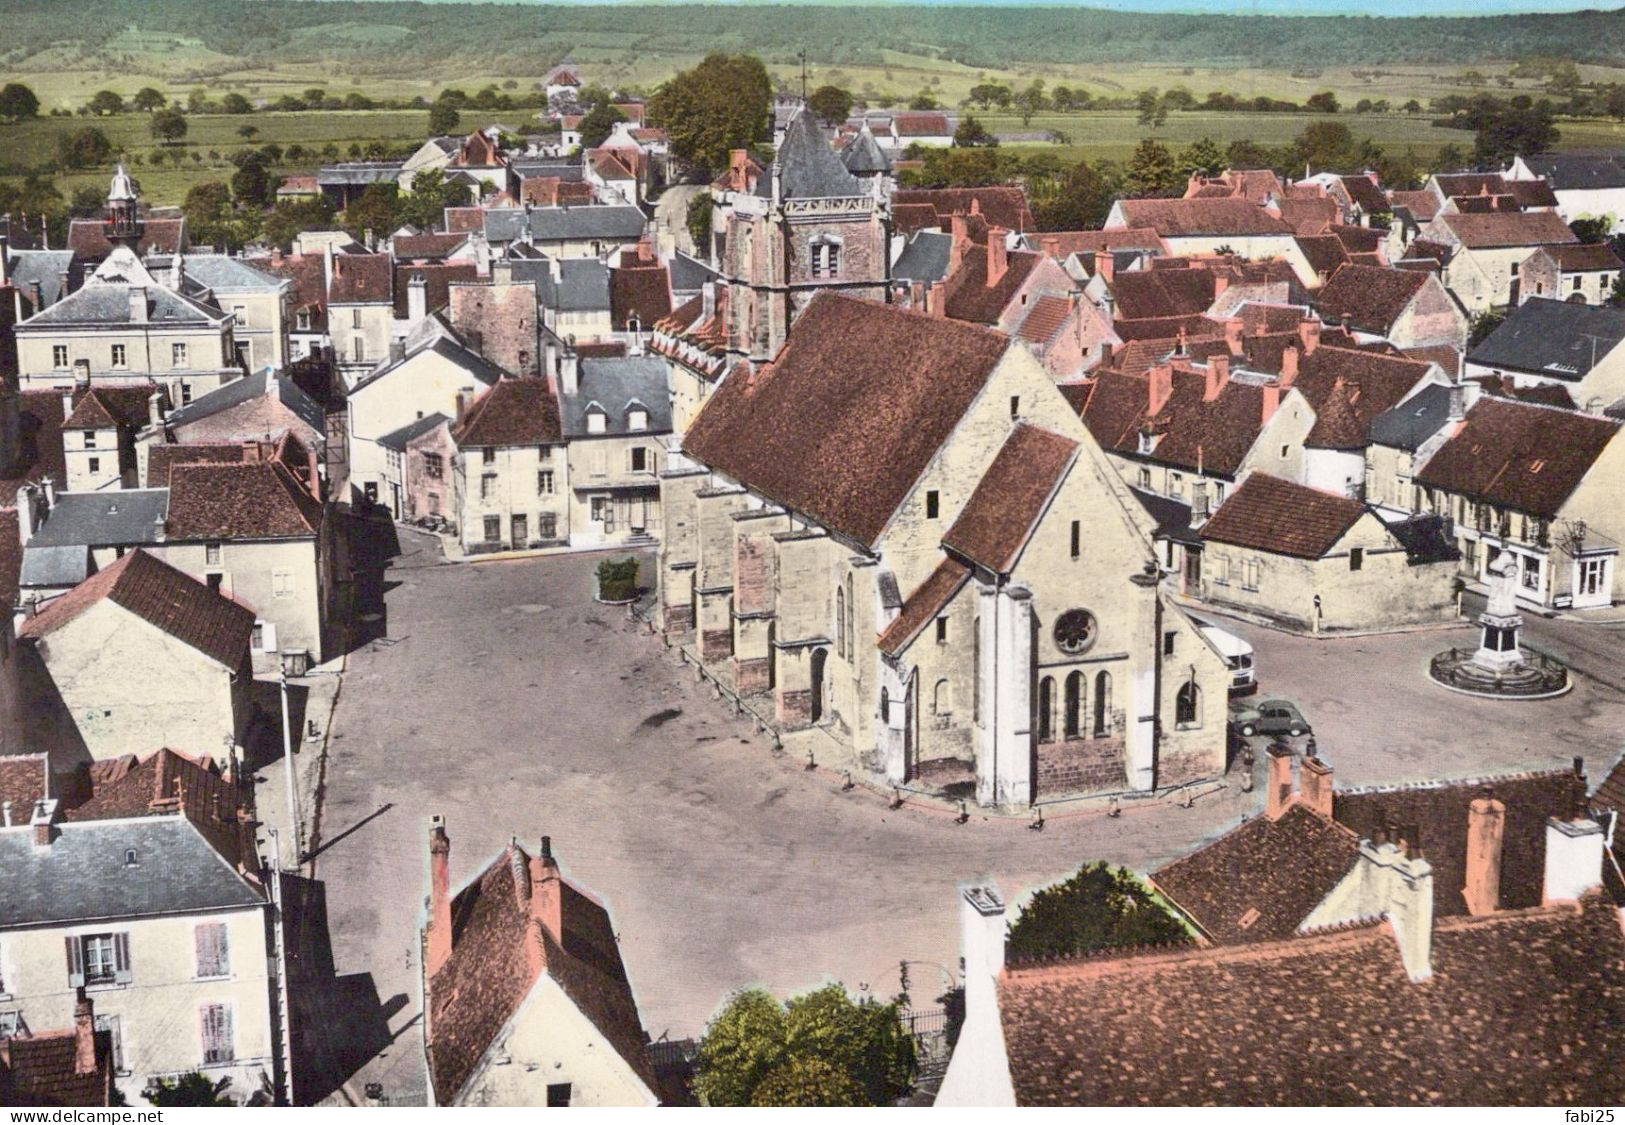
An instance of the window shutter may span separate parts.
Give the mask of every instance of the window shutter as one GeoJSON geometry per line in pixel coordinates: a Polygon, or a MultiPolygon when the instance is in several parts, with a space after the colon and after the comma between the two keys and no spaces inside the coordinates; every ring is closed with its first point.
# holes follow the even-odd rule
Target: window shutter
{"type": "Polygon", "coordinates": [[[115,967],[115,974],[114,979],[116,983],[129,983],[132,978],[127,932],[118,932],[113,935],[115,967]]]}
{"type": "Polygon", "coordinates": [[[69,981],[70,987],[75,988],[83,986],[85,982],[82,955],[82,947],[81,938],[70,936],[65,939],[69,981]]]}
{"type": "Polygon", "coordinates": [[[224,923],[216,925],[215,942],[215,953],[217,972],[221,975],[230,975],[229,936],[228,926],[224,923]]]}

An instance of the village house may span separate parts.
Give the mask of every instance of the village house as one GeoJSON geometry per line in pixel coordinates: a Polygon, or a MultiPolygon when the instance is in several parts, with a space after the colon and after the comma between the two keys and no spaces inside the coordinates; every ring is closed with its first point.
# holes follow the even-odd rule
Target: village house
{"type": "Polygon", "coordinates": [[[1543,247],[1535,251],[1520,267],[1519,301],[1542,297],[1574,303],[1601,305],[1609,303],[1616,283],[1625,271],[1625,262],[1606,244],[1543,247]]]}
{"type": "Polygon", "coordinates": [[[114,1057],[111,1033],[99,1028],[93,1000],[80,989],[76,994],[71,1028],[31,1030],[24,1026],[0,1027],[0,1100],[9,1106],[106,1107],[114,1105],[114,1057]]]}
{"type": "Polygon", "coordinates": [[[457,507],[452,479],[447,467],[455,462],[456,446],[451,435],[452,418],[437,412],[416,420],[378,439],[378,443],[386,452],[389,489],[391,495],[398,494],[403,498],[400,519],[407,521],[444,519],[456,526],[457,507]]]}
{"type": "Polygon", "coordinates": [[[27,516],[18,531],[27,535],[23,548],[19,612],[29,612],[138,548],[159,549],[162,543],[168,504],[168,488],[138,488],[76,493],[26,487],[18,492],[19,515],[27,516]]]}
{"type": "Polygon", "coordinates": [[[394,321],[393,262],[386,253],[335,253],[329,248],[323,257],[327,289],[327,325],[332,355],[346,387],[351,390],[389,357],[394,321]]]}
{"type": "Polygon", "coordinates": [[[1625,229],[1625,165],[1618,156],[1547,153],[1537,156],[1517,156],[1504,174],[1509,182],[1544,179],[1553,191],[1559,214],[1566,223],[1583,218],[1604,218],[1609,220],[1609,234],[1616,234],[1625,229]]]}
{"type": "Polygon", "coordinates": [[[431,1106],[653,1106],[661,1103],[660,1085],[608,909],[562,875],[546,835],[533,857],[516,840],[453,895],[450,865],[451,844],[442,817],[435,816],[429,834],[429,895],[421,938],[425,1060],[431,1106]]]}
{"type": "Polygon", "coordinates": [[[249,694],[252,677],[250,647],[256,614],[144,551],[135,549],[25,619],[18,629],[17,683],[36,743],[60,748],[58,763],[105,759],[164,745],[203,755],[242,745],[251,713],[249,694]]]}
{"type": "Polygon", "coordinates": [[[1509,377],[1516,388],[1560,387],[1588,413],[1600,413],[1625,397],[1625,316],[1625,309],[1578,304],[1551,298],[1531,298],[1510,311],[1504,322],[1466,355],[1464,371],[1468,379],[1509,377]]]}
{"type": "Polygon", "coordinates": [[[1298,182],[1297,187],[1312,186],[1320,188],[1338,206],[1340,224],[1374,228],[1382,218],[1391,214],[1392,207],[1382,188],[1378,174],[1371,170],[1361,174],[1343,175],[1332,173],[1318,173],[1298,182]]]}
{"type": "Polygon", "coordinates": [[[725,310],[728,289],[708,282],[699,294],[678,307],[671,315],[657,322],[650,344],[651,352],[664,357],[668,363],[673,432],[672,448],[680,448],[681,439],[701,407],[724,375],[728,364],[726,347],[725,310]]]}
{"type": "Polygon", "coordinates": [[[559,399],[547,378],[504,379],[481,394],[458,418],[450,434],[456,450],[451,470],[456,513],[465,552],[560,546],[571,538],[570,468],[561,425],[559,399]]]}
{"type": "MultiPolygon", "coordinates": [[[[137,1106],[158,1081],[199,1071],[212,1083],[229,1079],[225,1094],[238,1103],[265,1104],[285,1091],[287,1065],[275,1019],[279,964],[270,935],[277,925],[254,845],[253,812],[235,778],[224,776],[205,753],[192,755],[148,746],[141,759],[130,753],[70,770],[50,769],[45,754],[4,759],[0,772],[5,815],[0,833],[0,948],[4,988],[0,990],[0,1038],[8,1033],[13,1070],[43,1029],[66,1026],[94,1032],[123,1103],[137,1106]]],[[[85,1058],[75,1070],[83,1081],[91,1069],[85,1058]]]]}
{"type": "Polygon", "coordinates": [[[996,331],[833,293],[816,297],[770,366],[736,370],[714,390],[683,438],[684,461],[662,477],[660,624],[688,658],[781,730],[822,728],[846,762],[895,784],[974,781],[980,803],[1021,806],[1062,792],[1162,788],[1218,773],[1223,767],[1224,664],[1181,613],[1161,600],[1139,511],[1052,380],[1025,349],[996,331]]]}
{"type": "Polygon", "coordinates": [[[161,417],[164,393],[155,382],[134,382],[125,384],[105,383],[79,386],[63,394],[65,415],[61,427],[67,490],[74,492],[92,492],[105,488],[137,488],[140,477],[135,436],[147,428],[154,413],[161,417]]]}
{"type": "Polygon", "coordinates": [[[567,349],[559,358],[558,401],[568,458],[569,538],[573,546],[647,543],[661,525],[660,473],[664,470],[668,438],[673,434],[667,363],[657,356],[583,357],[567,349]]]}
{"type": "Polygon", "coordinates": [[[1361,500],[1313,489],[1258,472],[1249,476],[1200,528],[1204,561],[1198,597],[1215,607],[1264,619],[1288,630],[1319,634],[1342,631],[1378,631],[1451,620],[1455,615],[1456,552],[1439,527],[1391,527],[1361,500]]]}
{"type": "Polygon", "coordinates": [[[153,448],[166,444],[241,444],[247,442],[275,443],[291,433],[304,449],[316,452],[319,463],[326,465],[327,418],[322,406],[287,375],[264,369],[194,400],[190,405],[164,414],[156,425],[146,426],[136,450],[141,467],[141,480],[151,479],[146,467],[153,448]]]}
{"type": "Polygon", "coordinates": [[[1175,257],[1211,255],[1223,251],[1251,260],[1280,258],[1289,262],[1300,282],[1306,286],[1316,284],[1315,272],[1303,257],[1290,225],[1244,198],[1126,199],[1114,203],[1103,225],[1103,230],[1154,229],[1175,257]]]}
{"type": "Polygon", "coordinates": [[[540,332],[543,323],[538,314],[538,282],[532,279],[550,268],[550,260],[514,261],[511,257],[491,263],[490,278],[477,281],[453,281],[449,287],[446,319],[457,336],[501,370],[523,377],[540,374],[543,360],[540,332]]]}
{"type": "Polygon", "coordinates": [[[637,206],[621,205],[487,208],[484,212],[484,237],[493,248],[523,241],[551,258],[605,258],[619,249],[634,247],[646,234],[649,220],[637,206]]]}
{"type": "MultiPolygon", "coordinates": [[[[253,262],[223,254],[189,253],[181,256],[179,264],[188,283],[206,290],[212,303],[231,316],[234,359],[247,373],[269,368],[280,369],[289,363],[288,335],[292,300],[289,280],[260,270],[253,262]]],[[[148,257],[147,263],[152,269],[175,268],[175,258],[165,261],[148,257]]]]}
{"type": "Polygon", "coordinates": [[[1361,343],[1384,339],[1405,353],[1436,360],[1453,377],[1457,372],[1457,358],[1465,344],[1471,323],[1463,310],[1458,306],[1436,274],[1425,272],[1349,264],[1338,268],[1314,298],[1324,322],[1345,328],[1361,343]]]}
{"type": "Polygon", "coordinates": [[[965,1021],[935,1103],[940,1106],[1189,1105],[1198,1089],[1204,1101],[1232,1105],[1412,1104],[1495,1105],[1618,1100],[1625,1086],[1611,1059],[1606,997],[1615,992],[1613,965],[1625,952],[1618,909],[1602,890],[1605,829],[1572,794],[1555,810],[1516,777],[1503,798],[1496,778],[1434,790],[1415,787],[1353,795],[1347,819],[1324,762],[1306,760],[1301,791],[1293,792],[1291,751],[1271,749],[1267,814],[1185,860],[1197,869],[1182,879],[1178,864],[1159,873],[1204,921],[1204,941],[1125,954],[1007,964],[1005,905],[995,886],[965,887],[960,909],[966,992],[965,1021]],[[1503,994],[1540,997],[1533,1005],[1481,1003],[1487,980],[1503,994]],[[1268,1029],[1284,1012],[1297,1013],[1290,1050],[1268,1029]],[[1189,1042],[1226,1044],[1224,1052],[1181,1050],[1189,1042]],[[1383,1045],[1380,1050],[1349,1049],[1353,1038],[1383,1045]],[[1529,845],[1531,834],[1544,840],[1544,863],[1529,845]],[[1264,926],[1264,941],[1245,936],[1264,926]]]}
{"type": "Polygon", "coordinates": [[[1518,599],[1544,609],[1607,606],[1620,598],[1624,579],[1617,565],[1621,541],[1625,541],[1625,442],[1618,440],[1620,421],[1532,403],[1485,396],[1479,398],[1415,475],[1430,513],[1452,520],[1464,576],[1483,583],[1503,553],[1511,553],[1517,566],[1518,599]]]}
{"type": "Polygon", "coordinates": [[[1418,470],[1464,419],[1467,408],[1482,393],[1479,384],[1469,381],[1451,384],[1432,383],[1371,420],[1366,455],[1365,501],[1382,509],[1385,518],[1402,518],[1427,510],[1426,499],[1415,479],[1418,470]]]}
{"type": "Polygon", "coordinates": [[[1442,280],[1469,314],[1475,315],[1496,307],[1517,303],[1520,267],[1537,248],[1577,244],[1579,240],[1554,211],[1471,213],[1445,212],[1421,228],[1421,239],[1438,243],[1449,248],[1449,256],[1443,267],[1442,280]]]}
{"type": "Polygon", "coordinates": [[[353,161],[319,167],[317,173],[317,185],[322,194],[332,205],[336,212],[341,212],[360,199],[371,186],[380,186],[392,194],[397,192],[403,161],[353,161]]]}
{"type": "Polygon", "coordinates": [[[320,253],[284,254],[279,246],[268,256],[247,259],[258,271],[285,279],[289,284],[284,322],[287,341],[287,362],[292,363],[303,359],[327,356],[330,342],[327,332],[327,284],[325,255],[320,253]]]}

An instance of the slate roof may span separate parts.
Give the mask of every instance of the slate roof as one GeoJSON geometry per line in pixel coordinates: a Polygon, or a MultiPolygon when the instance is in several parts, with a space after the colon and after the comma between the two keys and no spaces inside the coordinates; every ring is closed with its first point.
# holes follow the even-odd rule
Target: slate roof
{"type": "Polygon", "coordinates": [[[0,605],[8,608],[16,606],[24,561],[24,549],[20,540],[19,510],[14,507],[0,508],[0,605]]]}
{"type": "Polygon", "coordinates": [[[1607,306],[1594,306],[1536,297],[1511,309],[1503,323],[1468,353],[1466,362],[1479,366],[1541,375],[1545,378],[1574,382],[1585,379],[1596,361],[1606,360],[1625,340],[1625,311],[1607,306]]]}
{"type": "Polygon", "coordinates": [[[758,372],[737,371],[724,380],[696,417],[684,439],[685,454],[772,500],[818,520],[865,545],[873,545],[912,486],[985,385],[1010,343],[1001,332],[825,291],[810,301],[774,362],[758,372]]]}
{"type": "Polygon", "coordinates": [[[1466,418],[1416,475],[1416,482],[1531,515],[1554,518],[1620,428],[1618,420],[1484,395],[1467,413],[1466,418]]]}
{"type": "Polygon", "coordinates": [[[65,291],[76,288],[82,280],[83,270],[82,265],[71,250],[22,250],[8,247],[6,254],[6,269],[8,280],[31,302],[32,283],[39,282],[43,303],[48,305],[58,300],[65,291]]]}
{"type": "Polygon", "coordinates": [[[972,568],[953,558],[946,558],[904,602],[898,616],[891,621],[877,639],[877,646],[886,656],[895,656],[904,651],[910,643],[952,600],[972,574],[972,568]]]}
{"type": "Polygon", "coordinates": [[[1386,335],[1400,316],[1428,282],[1428,273],[1349,264],[1339,268],[1319,291],[1318,302],[1322,315],[1356,329],[1386,335]]]}
{"type": "Polygon", "coordinates": [[[235,463],[190,462],[173,465],[170,472],[167,530],[171,540],[207,540],[304,538],[316,536],[322,520],[322,506],[300,484],[283,464],[273,461],[235,463]]]}
{"type": "Polygon", "coordinates": [[[683,294],[699,292],[705,282],[714,280],[721,275],[703,261],[680,251],[675,253],[667,264],[669,272],[671,289],[675,293],[683,294]]]}
{"type": "Polygon", "coordinates": [[[475,400],[460,423],[453,428],[452,439],[461,447],[491,447],[554,444],[563,441],[559,402],[548,379],[503,379],[475,400]]]}
{"type": "Polygon", "coordinates": [[[1152,228],[1163,238],[1208,235],[1214,236],[1287,235],[1293,233],[1290,226],[1243,197],[1219,199],[1127,199],[1117,201],[1126,226],[1133,228],[1152,228]]]}
{"type": "Polygon", "coordinates": [[[446,415],[436,412],[415,420],[377,439],[378,444],[398,452],[404,452],[410,442],[450,421],[446,415]]]}
{"type": "MultiPolygon", "coordinates": [[[[224,384],[166,415],[166,423],[170,429],[182,428],[267,395],[272,375],[267,367],[244,377],[224,384]]],[[[278,402],[320,435],[326,433],[325,413],[321,406],[291,378],[284,375],[275,378],[278,402]]]]}
{"type": "Polygon", "coordinates": [[[168,492],[164,489],[123,489],[97,492],[59,493],[49,515],[30,540],[30,546],[71,546],[110,547],[157,543],[168,507],[168,492]]]}
{"type": "Polygon", "coordinates": [[[1461,245],[1469,249],[1486,249],[1576,243],[1580,242],[1559,215],[1550,211],[1476,214],[1440,214],[1435,221],[1447,228],[1461,245]]]}
{"type": "Polygon", "coordinates": [[[625,266],[610,270],[609,291],[612,326],[615,331],[628,331],[631,319],[635,316],[641,329],[647,331],[672,311],[672,285],[665,265],[655,264],[643,266],[625,266]]]}
{"type": "Polygon", "coordinates": [[[1430,980],[1415,984],[1407,977],[1391,926],[1384,923],[1274,943],[1069,962],[1005,972],[998,982],[999,1006],[1018,1105],[1532,1105],[1618,1102],[1625,1094],[1625,1072],[1617,1064],[1617,1028],[1625,1016],[1625,982],[1619,974],[1625,943],[1614,907],[1598,894],[1578,904],[1434,923],[1430,980]]]}
{"type": "Polygon", "coordinates": [[[1002,276],[992,285],[988,284],[988,256],[984,249],[963,254],[958,270],[947,279],[944,294],[944,306],[947,317],[979,324],[991,325],[997,322],[1034,269],[1044,260],[1044,255],[1018,250],[1007,252],[1007,266],[1002,276]]]}
{"type": "Polygon", "coordinates": [[[922,281],[928,284],[946,279],[951,261],[953,237],[949,234],[922,230],[911,235],[892,266],[891,275],[894,281],[922,281]]]}
{"type": "MultiPolygon", "coordinates": [[[[79,289],[63,297],[26,320],[19,327],[62,327],[84,325],[127,325],[132,323],[130,285],[92,279],[79,289]]],[[[228,316],[218,308],[154,283],[145,289],[145,323],[161,326],[192,327],[217,325],[228,316]]]]}
{"type": "Polygon", "coordinates": [[[1050,501],[1078,454],[1078,443],[1052,431],[1024,423],[1014,427],[942,541],[946,549],[996,573],[1007,574],[1012,570],[1050,501]]]}
{"type": "Polygon", "coordinates": [[[1372,419],[1369,429],[1369,436],[1372,443],[1413,452],[1445,426],[1448,421],[1451,387],[1435,384],[1426,387],[1394,407],[1372,419]]]}
{"type": "Polygon", "coordinates": [[[810,110],[803,108],[789,119],[771,171],[778,176],[781,196],[786,199],[800,199],[863,196],[866,191],[864,185],[850,172],[836,153],[810,110]]]}
{"type": "Polygon", "coordinates": [[[1544,154],[1540,156],[1526,156],[1522,158],[1530,170],[1544,177],[1555,191],[1600,190],[1625,188],[1625,165],[1618,156],[1590,156],[1563,154],[1544,154]]]}
{"type": "Polygon", "coordinates": [[[184,272],[188,278],[220,293],[245,292],[273,292],[283,287],[286,282],[281,277],[258,268],[254,261],[222,254],[206,253],[183,253],[184,272]]]}
{"type": "Polygon", "coordinates": [[[328,288],[328,304],[377,303],[392,303],[392,259],[385,253],[334,254],[331,279],[328,288]]]}
{"type": "MultiPolygon", "coordinates": [[[[21,547],[21,568],[13,572],[10,592],[12,600],[6,604],[14,605],[18,587],[32,589],[74,586],[88,578],[92,571],[92,549],[84,545],[38,546],[31,543],[21,547]]],[[[9,515],[14,523],[17,513],[13,510],[0,515],[0,521],[9,515]]],[[[0,575],[0,586],[4,586],[4,578],[0,575]]]]}
{"type": "Polygon", "coordinates": [[[1368,510],[1362,501],[1318,490],[1255,471],[1221,505],[1199,531],[1205,541],[1224,543],[1265,552],[1313,560],[1327,555],[1368,510]]]}
{"type": "Polygon", "coordinates": [[[579,383],[576,395],[560,393],[563,434],[568,438],[643,433],[670,433],[672,426],[667,363],[657,355],[579,358],[579,383]],[[595,404],[607,416],[603,435],[590,434],[586,416],[595,404]],[[630,412],[635,404],[647,412],[647,429],[642,432],[629,429],[630,412]]]}
{"type": "Polygon", "coordinates": [[[566,880],[560,880],[562,944],[531,916],[530,897],[542,865],[515,842],[457,894],[452,900],[453,944],[448,960],[427,984],[430,1009],[429,1075],[438,1105],[452,1104],[480,1068],[489,1049],[545,971],[652,1092],[660,1088],[647,1054],[647,1042],[607,909],[566,880]],[[516,880],[516,868],[526,874],[516,880]]]}
{"type": "MultiPolygon", "coordinates": [[[[544,267],[535,272],[541,306],[560,312],[605,311],[611,310],[610,277],[611,271],[607,264],[596,258],[567,258],[559,261],[559,277],[555,281],[550,268],[544,267]]],[[[521,276],[524,271],[515,269],[515,278],[521,276]]]]}
{"type": "Polygon", "coordinates": [[[319,167],[317,177],[319,185],[368,185],[380,183],[392,184],[398,181],[404,161],[357,161],[319,167]]]}
{"type": "Polygon", "coordinates": [[[888,173],[892,167],[891,160],[878,144],[869,130],[863,128],[841,153],[841,160],[847,170],[857,176],[888,173]]]}
{"type": "Polygon", "coordinates": [[[132,551],[48,605],[21,625],[19,637],[44,638],[102,600],[107,599],[235,672],[245,664],[255,614],[142,550],[132,551]]]}
{"type": "Polygon", "coordinates": [[[112,1033],[106,1030],[93,1032],[96,1068],[82,1075],[77,1070],[77,1041],[75,1031],[69,1030],[38,1032],[0,1042],[0,1103],[13,1106],[58,1107],[106,1107],[111,1105],[112,1033]]]}
{"type": "MultiPolygon", "coordinates": [[[[647,228],[647,218],[638,207],[627,205],[589,205],[577,206],[531,208],[528,212],[528,224],[533,242],[600,239],[619,242],[636,241],[647,228]]],[[[520,208],[490,208],[484,212],[485,235],[492,243],[518,240],[527,223],[527,212],[520,208]]]]}
{"type": "Polygon", "coordinates": [[[135,918],[167,913],[183,914],[264,906],[264,898],[216,849],[186,815],[172,815],[63,823],[49,849],[34,848],[32,831],[0,831],[0,880],[8,890],[0,900],[0,928],[135,918]],[[126,865],[126,851],[134,848],[138,863],[126,865]]]}

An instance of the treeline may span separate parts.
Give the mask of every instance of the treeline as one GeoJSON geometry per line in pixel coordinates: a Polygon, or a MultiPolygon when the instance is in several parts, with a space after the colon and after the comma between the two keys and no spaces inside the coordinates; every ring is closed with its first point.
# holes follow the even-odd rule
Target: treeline
{"type": "Polygon", "coordinates": [[[1502,58],[1553,58],[1603,64],[1625,63],[1625,16],[1605,11],[1453,18],[1392,18],[1229,16],[1118,12],[1085,8],[837,7],[790,5],[532,6],[325,0],[0,0],[7,27],[6,60],[73,43],[87,53],[119,51],[118,38],[129,31],[175,35],[200,42],[209,51],[266,65],[352,59],[377,68],[464,65],[529,74],[580,42],[624,39],[629,52],[690,54],[714,50],[759,52],[775,63],[787,63],[801,45],[816,62],[845,65],[878,64],[887,50],[929,55],[977,67],[1005,67],[1036,63],[1147,62],[1279,67],[1284,59],[1312,59],[1320,66],[1375,64],[1460,64],[1502,58]]]}

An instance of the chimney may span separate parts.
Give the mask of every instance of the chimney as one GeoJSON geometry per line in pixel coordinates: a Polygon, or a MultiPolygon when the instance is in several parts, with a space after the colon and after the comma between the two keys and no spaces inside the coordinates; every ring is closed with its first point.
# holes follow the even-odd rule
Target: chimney
{"type": "Polygon", "coordinates": [[[969,214],[981,216],[982,211],[979,197],[973,196],[970,202],[969,214]]]}
{"type": "Polygon", "coordinates": [[[562,881],[559,868],[552,854],[550,836],[541,837],[540,854],[531,860],[530,877],[532,888],[530,899],[531,916],[539,922],[556,944],[562,944],[562,881]]]}
{"type": "Polygon", "coordinates": [[[162,425],[164,417],[162,398],[162,391],[158,390],[149,395],[147,403],[148,409],[148,421],[150,426],[156,429],[162,425]]]}
{"type": "Polygon", "coordinates": [[[715,281],[707,281],[702,284],[702,316],[704,320],[709,320],[715,315],[717,290],[715,281]]]}
{"type": "Polygon", "coordinates": [[[455,407],[454,424],[460,424],[465,416],[467,408],[467,398],[464,392],[458,391],[455,396],[455,407]]]}
{"type": "Polygon", "coordinates": [[[1498,909],[1506,806],[1494,798],[1493,791],[1487,788],[1470,804],[1468,817],[1465,886],[1463,891],[1469,911],[1473,915],[1491,914],[1498,909]]]}
{"type": "Polygon", "coordinates": [[[281,266],[283,263],[283,252],[280,246],[274,246],[271,252],[270,259],[272,266],[281,266]]]}
{"type": "Polygon", "coordinates": [[[945,305],[946,295],[946,284],[942,280],[931,283],[927,308],[929,314],[936,317],[946,317],[945,305]]]}
{"type": "Polygon", "coordinates": [[[429,921],[426,934],[425,977],[430,981],[449,960],[452,949],[452,930],[449,862],[450,845],[443,816],[435,814],[432,818],[429,837],[430,879],[429,921]]]}
{"type": "Polygon", "coordinates": [[[1224,323],[1224,333],[1227,348],[1232,355],[1243,355],[1244,347],[1243,341],[1244,335],[1244,324],[1240,317],[1228,317],[1224,323]]]}
{"type": "Polygon", "coordinates": [[[1058,238],[1053,236],[1046,236],[1041,239],[1042,250],[1046,257],[1053,259],[1059,259],[1061,255],[1060,252],[1060,242],[1058,238]]]}
{"type": "Polygon", "coordinates": [[[1329,820],[1334,816],[1334,781],[1333,770],[1330,764],[1316,756],[1306,755],[1300,773],[1300,791],[1301,803],[1329,820]]]}
{"type": "Polygon", "coordinates": [[[129,308],[129,315],[131,323],[144,323],[147,319],[147,294],[144,286],[131,285],[128,290],[129,308]]]}
{"type": "Polygon", "coordinates": [[[77,987],[74,1015],[75,1074],[86,1077],[99,1071],[95,1041],[95,1021],[93,1005],[83,985],[77,987]]]}
{"type": "Polygon", "coordinates": [[[750,158],[748,149],[735,149],[730,151],[729,180],[729,186],[732,191],[748,191],[748,166],[750,158]]]}
{"type": "Polygon", "coordinates": [[[36,312],[42,310],[44,306],[43,290],[41,283],[37,280],[33,280],[29,282],[29,292],[30,300],[36,312]]]}
{"type": "Polygon", "coordinates": [[[8,256],[9,254],[9,240],[4,236],[0,234],[0,286],[6,285],[10,281],[8,256]]]}
{"type": "Polygon", "coordinates": [[[1551,817],[1547,819],[1543,901],[1548,904],[1561,901],[1576,901],[1586,892],[1601,885],[1606,838],[1602,825],[1588,815],[1583,814],[1570,818],[1551,817]]]}
{"type": "Polygon", "coordinates": [[[1449,391],[1449,410],[1448,421],[1454,423],[1464,421],[1467,410],[1466,401],[1467,391],[1464,384],[1458,382],[1451,385],[1449,391]]]}
{"type": "Polygon", "coordinates": [[[1310,318],[1299,322],[1299,338],[1302,344],[1303,353],[1308,356],[1313,353],[1319,345],[1321,330],[1321,322],[1317,319],[1310,318]]]}
{"type": "Polygon", "coordinates": [[[1281,389],[1290,388],[1295,382],[1300,370],[1301,352],[1297,346],[1290,344],[1282,350],[1281,367],[1279,382],[1281,389]]]}
{"type": "Polygon", "coordinates": [[[405,352],[404,347],[404,339],[392,338],[388,345],[388,359],[390,363],[398,363],[404,359],[405,352]]]}
{"type": "Polygon", "coordinates": [[[30,822],[34,835],[33,843],[36,849],[48,849],[59,834],[56,824],[58,811],[58,801],[53,798],[42,798],[35,802],[30,822]]]}
{"type": "Polygon", "coordinates": [[[1006,909],[998,888],[990,885],[962,887],[961,933],[965,988],[966,1020],[979,1019],[982,1012],[997,1016],[997,981],[1005,966],[1006,909]]]}
{"type": "Polygon", "coordinates": [[[1148,386],[1148,399],[1147,412],[1148,416],[1154,416],[1160,413],[1167,404],[1172,395],[1172,367],[1166,364],[1162,364],[1147,370],[1148,386]]]}
{"type": "Polygon", "coordinates": [[[182,291],[185,281],[185,273],[183,255],[178,249],[172,257],[169,288],[177,293],[182,291]]]}
{"type": "Polygon", "coordinates": [[[1261,425],[1267,425],[1279,407],[1282,395],[1282,389],[1278,382],[1261,386],[1261,425]]]}
{"type": "Polygon", "coordinates": [[[986,285],[991,288],[1000,282],[1008,270],[1008,249],[1006,243],[1007,231],[999,227],[992,227],[988,229],[987,242],[987,274],[986,285]]]}
{"type": "Polygon", "coordinates": [[[963,214],[957,213],[950,216],[949,226],[950,242],[950,260],[948,270],[949,277],[957,271],[962,260],[965,247],[970,243],[967,220],[963,214]]]}
{"type": "Polygon", "coordinates": [[[561,393],[574,396],[579,390],[579,358],[572,343],[568,342],[559,360],[559,383],[561,393]]]}
{"type": "Polygon", "coordinates": [[[1272,821],[1277,820],[1286,812],[1293,795],[1293,755],[1290,748],[1280,743],[1274,743],[1267,750],[1267,766],[1268,770],[1266,816],[1272,821]]]}
{"type": "Polygon", "coordinates": [[[1222,297],[1227,290],[1230,282],[1229,276],[1223,273],[1217,273],[1214,279],[1214,299],[1215,303],[1222,297]]]}
{"type": "Polygon", "coordinates": [[[363,244],[366,250],[370,252],[374,250],[375,246],[375,235],[372,228],[364,228],[363,235],[363,244]]]}
{"type": "Polygon", "coordinates": [[[1229,380],[1230,370],[1230,356],[1226,354],[1219,354],[1209,357],[1204,388],[1204,402],[1211,402],[1217,399],[1229,380]]]}
{"type": "Polygon", "coordinates": [[[1101,277],[1106,284],[1111,285],[1114,279],[1115,260],[1111,250],[1099,250],[1094,252],[1094,275],[1101,277]]]}
{"type": "Polygon", "coordinates": [[[422,322],[427,317],[427,280],[419,273],[414,273],[408,283],[407,317],[409,324],[415,325],[422,322]]]}

